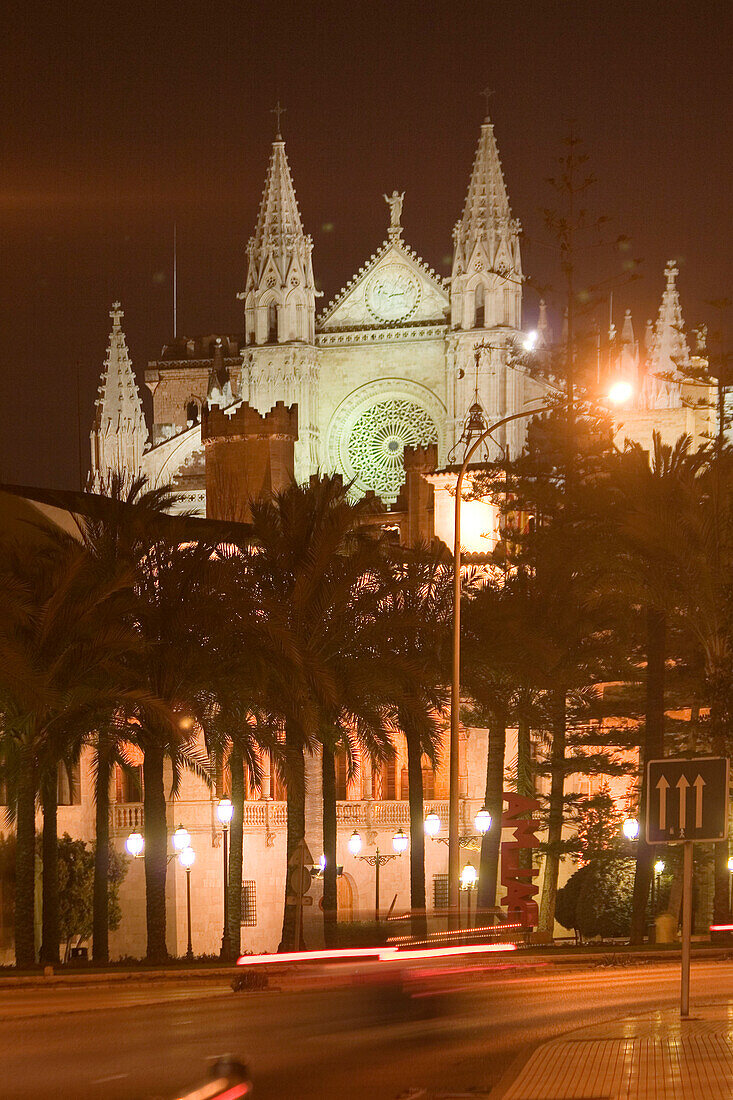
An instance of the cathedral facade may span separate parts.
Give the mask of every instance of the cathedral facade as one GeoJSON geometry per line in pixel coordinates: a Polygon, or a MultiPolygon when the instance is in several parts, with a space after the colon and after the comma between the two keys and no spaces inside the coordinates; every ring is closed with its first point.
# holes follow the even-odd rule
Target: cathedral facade
{"type": "MultiPolygon", "coordinates": [[[[384,195],[390,215],[385,240],[334,299],[319,312],[311,241],[302,222],[284,141],[279,133],[273,143],[257,221],[248,245],[242,333],[174,339],[144,373],[152,397],[154,422],[148,429],[121,327],[122,312],[117,303],[91,438],[93,483],[99,485],[111,467],[145,474],[153,485],[173,481],[186,509],[206,513],[205,447],[201,427],[203,407],[233,411],[245,404],[265,416],[278,403],[298,409],[293,473],[300,482],[318,470],[339,472],[360,492],[373,491],[388,507],[393,505],[405,480],[404,449],[434,445],[438,469],[455,459],[469,407],[478,399],[488,424],[537,404],[553,387],[544,377],[527,369],[522,314],[522,275],[519,222],[512,216],[493,128],[488,119],[482,124],[462,213],[454,228],[451,277],[442,279],[405,240],[401,219],[404,194],[384,195]]],[[[657,323],[648,322],[644,342],[637,341],[629,312],[619,333],[612,324],[607,338],[615,373],[629,383],[633,397],[618,418],[616,439],[637,438],[647,447],[655,427],[669,440],[686,431],[699,441],[711,428],[700,394],[684,375],[692,360],[683,332],[675,269],[670,263],[657,323]]],[[[524,443],[527,421],[521,418],[494,433],[496,453],[516,455],[524,443]]],[[[536,336],[536,355],[548,354],[552,339],[543,305],[536,336]]]]}

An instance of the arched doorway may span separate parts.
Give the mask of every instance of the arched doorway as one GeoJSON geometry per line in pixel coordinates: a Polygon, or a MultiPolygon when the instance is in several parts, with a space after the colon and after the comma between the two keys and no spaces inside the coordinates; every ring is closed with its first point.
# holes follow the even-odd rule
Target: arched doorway
{"type": "Polygon", "coordinates": [[[337,879],[337,906],[339,919],[345,921],[352,921],[354,916],[354,904],[356,888],[354,881],[351,875],[343,872],[337,879]]]}

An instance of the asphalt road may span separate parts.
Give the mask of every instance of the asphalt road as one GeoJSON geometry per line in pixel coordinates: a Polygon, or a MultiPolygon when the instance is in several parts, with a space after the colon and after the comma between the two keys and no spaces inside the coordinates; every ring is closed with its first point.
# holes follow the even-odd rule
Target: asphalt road
{"type": "MultiPolygon", "coordinates": [[[[678,1000],[679,966],[665,963],[625,968],[570,970],[550,966],[530,969],[434,971],[410,982],[412,998],[370,985],[354,990],[318,990],[319,979],[300,992],[233,993],[221,980],[80,989],[26,990],[0,993],[0,1095],[6,1100],[23,1097],[157,1099],[168,1100],[201,1080],[207,1061],[229,1052],[250,1064],[257,1100],[308,1098],[359,1100],[392,1100],[411,1088],[487,1093],[517,1056],[527,1054],[537,1042],[574,1028],[623,1015],[674,1006],[678,1000]]],[[[693,963],[692,1005],[733,999],[733,962],[693,963]]]]}

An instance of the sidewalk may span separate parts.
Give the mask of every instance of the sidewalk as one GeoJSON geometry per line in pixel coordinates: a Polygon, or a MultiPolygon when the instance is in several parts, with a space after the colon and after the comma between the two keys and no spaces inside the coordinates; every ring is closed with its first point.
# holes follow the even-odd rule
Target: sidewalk
{"type": "Polygon", "coordinates": [[[665,1011],[629,1017],[572,1032],[538,1047],[510,1081],[504,1080],[490,1093],[490,1100],[733,1100],[733,1002],[693,1007],[689,1019],[681,1020],[677,1011],[665,1011]]]}

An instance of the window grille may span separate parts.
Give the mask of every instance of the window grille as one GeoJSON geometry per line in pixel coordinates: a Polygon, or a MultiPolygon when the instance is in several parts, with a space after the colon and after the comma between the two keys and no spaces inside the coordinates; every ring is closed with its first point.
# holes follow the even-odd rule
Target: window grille
{"type": "Polygon", "coordinates": [[[448,874],[435,874],[433,877],[433,905],[435,910],[446,910],[449,908],[448,885],[448,874]]]}
{"type": "Polygon", "coordinates": [[[241,926],[255,926],[257,922],[256,911],[256,882],[253,880],[246,880],[242,883],[241,906],[241,926]]]}

